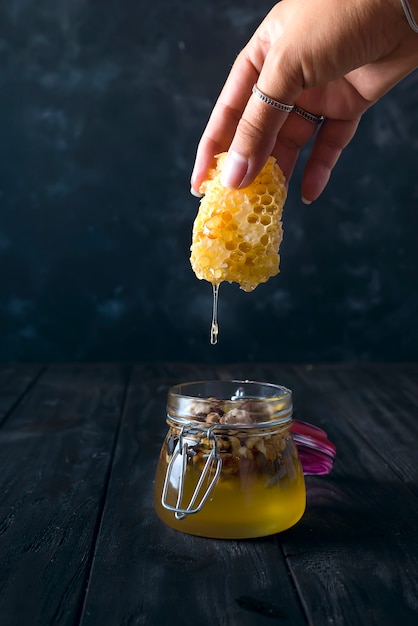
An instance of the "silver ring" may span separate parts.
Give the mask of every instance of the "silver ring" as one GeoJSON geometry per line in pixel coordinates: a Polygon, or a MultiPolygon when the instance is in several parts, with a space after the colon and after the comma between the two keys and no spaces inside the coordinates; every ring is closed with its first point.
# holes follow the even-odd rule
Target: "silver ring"
{"type": "Polygon", "coordinates": [[[418,32],[418,25],[415,20],[411,9],[409,5],[409,4],[408,0],[401,0],[402,5],[405,15],[410,26],[417,34],[418,32]]]}
{"type": "Polygon", "coordinates": [[[287,105],[273,99],[267,96],[259,90],[255,84],[252,89],[252,93],[265,103],[281,111],[288,113],[294,109],[294,105],[287,105]]]}
{"type": "Polygon", "coordinates": [[[325,119],[323,115],[317,116],[307,111],[296,105],[295,105],[293,109],[295,113],[299,115],[308,121],[312,123],[317,125],[321,124],[324,120],[325,119]]]}

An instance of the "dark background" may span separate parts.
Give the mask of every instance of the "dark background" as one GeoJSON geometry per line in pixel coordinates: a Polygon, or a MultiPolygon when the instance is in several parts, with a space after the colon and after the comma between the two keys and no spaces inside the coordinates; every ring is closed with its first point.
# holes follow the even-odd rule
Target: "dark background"
{"type": "Polygon", "coordinates": [[[310,361],[349,360],[417,360],[418,278],[418,75],[412,74],[364,116],[357,135],[343,155],[323,196],[309,207],[299,201],[303,157],[292,179],[284,216],[285,237],[281,249],[281,274],[249,295],[230,285],[222,285],[220,293],[220,343],[210,347],[211,288],[194,277],[188,262],[192,223],[199,204],[189,193],[189,181],[196,145],[232,61],[272,5],[268,0],[152,0],[9,0],[0,3],[0,361],[84,360],[190,360],[219,361],[248,360],[310,361]]]}

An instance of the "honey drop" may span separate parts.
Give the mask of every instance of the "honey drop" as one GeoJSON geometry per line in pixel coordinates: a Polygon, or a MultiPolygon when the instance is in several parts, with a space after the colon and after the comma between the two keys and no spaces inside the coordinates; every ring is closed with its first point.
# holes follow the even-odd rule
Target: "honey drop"
{"type": "Polygon", "coordinates": [[[217,318],[218,308],[219,282],[218,284],[212,284],[213,292],[213,303],[212,318],[210,334],[210,342],[212,345],[216,345],[218,340],[218,336],[219,330],[217,318]]]}

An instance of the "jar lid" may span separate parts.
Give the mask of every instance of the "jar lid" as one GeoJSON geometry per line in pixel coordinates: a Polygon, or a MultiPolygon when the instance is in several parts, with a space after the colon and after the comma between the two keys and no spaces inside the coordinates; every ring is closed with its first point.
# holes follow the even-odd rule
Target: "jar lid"
{"type": "Polygon", "coordinates": [[[291,426],[292,435],[298,450],[299,457],[302,465],[303,471],[305,475],[324,475],[329,474],[332,469],[334,460],[336,456],[336,446],[329,440],[325,431],[318,427],[303,421],[294,420],[291,426]]]}

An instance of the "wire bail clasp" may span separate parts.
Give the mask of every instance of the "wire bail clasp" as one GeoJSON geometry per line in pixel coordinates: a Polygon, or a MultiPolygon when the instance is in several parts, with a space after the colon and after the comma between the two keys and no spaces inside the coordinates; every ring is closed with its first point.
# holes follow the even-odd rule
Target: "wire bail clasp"
{"type": "Polygon", "coordinates": [[[198,513],[204,505],[218,480],[222,466],[222,460],[220,456],[216,437],[213,426],[206,429],[185,425],[181,430],[178,442],[173,452],[172,457],[168,465],[161,498],[162,506],[167,509],[174,512],[176,520],[183,520],[190,514],[198,513]],[[208,455],[201,474],[191,497],[189,503],[186,507],[182,507],[187,460],[192,457],[191,450],[194,446],[190,446],[186,436],[201,434],[207,438],[211,445],[211,449],[208,455]],[[181,457],[182,464],[180,472],[178,476],[178,486],[177,501],[175,506],[171,506],[167,501],[167,495],[169,486],[175,465],[178,457],[181,457]],[[214,471],[213,475],[208,485],[201,496],[200,494],[205,481],[213,469],[214,471]]]}

